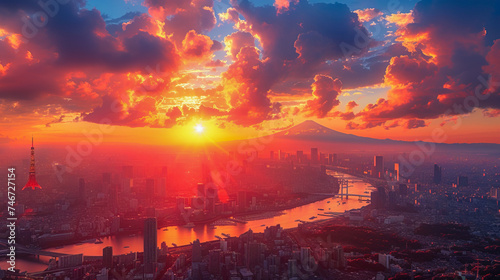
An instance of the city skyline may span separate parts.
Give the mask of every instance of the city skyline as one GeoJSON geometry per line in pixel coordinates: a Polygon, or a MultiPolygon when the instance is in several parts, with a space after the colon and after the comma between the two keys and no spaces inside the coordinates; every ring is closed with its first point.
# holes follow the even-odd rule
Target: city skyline
{"type": "Polygon", "coordinates": [[[60,279],[93,280],[280,280],[284,279],[399,280],[491,280],[500,278],[500,1],[477,0],[109,0],[1,0],[0,11],[0,176],[5,183],[0,195],[0,279],[53,280],[60,279]]]}

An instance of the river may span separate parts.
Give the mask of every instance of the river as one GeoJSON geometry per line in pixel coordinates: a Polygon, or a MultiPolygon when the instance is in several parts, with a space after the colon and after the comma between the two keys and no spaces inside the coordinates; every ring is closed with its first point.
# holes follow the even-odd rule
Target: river
{"type": "MultiPolygon", "coordinates": [[[[317,215],[326,212],[343,212],[348,210],[357,209],[368,204],[366,201],[361,201],[356,197],[352,197],[347,200],[336,197],[325,199],[301,206],[283,211],[284,215],[277,216],[250,221],[245,224],[238,223],[237,225],[222,226],[218,226],[214,229],[207,225],[200,225],[193,228],[186,228],[182,226],[172,226],[165,228],[158,229],[157,235],[158,241],[158,246],[165,241],[170,248],[174,242],[177,245],[185,245],[197,239],[203,242],[215,240],[217,236],[223,237],[222,232],[231,236],[238,236],[251,229],[255,232],[263,232],[266,226],[270,226],[279,224],[284,228],[292,228],[298,226],[296,220],[311,221],[310,217],[315,216],[318,218],[312,220],[314,221],[330,218],[328,217],[317,215]]],[[[50,251],[72,254],[84,253],[84,255],[97,256],[102,254],[102,249],[108,246],[112,246],[114,255],[124,254],[131,252],[143,251],[143,237],[141,233],[136,235],[125,235],[102,238],[103,243],[98,244],[88,243],[69,245],[63,247],[46,249],[50,251]]],[[[49,257],[41,257],[39,261],[33,258],[16,260],[16,268],[30,272],[44,270],[47,266],[49,257]]],[[[349,180],[354,180],[349,182],[349,193],[367,195],[371,189],[371,185],[354,176],[344,174],[345,178],[349,180]]],[[[327,170],[327,174],[337,176],[343,174],[333,171],[327,170]]],[[[1,261],[0,267],[4,269],[8,266],[5,261],[1,261]]]]}

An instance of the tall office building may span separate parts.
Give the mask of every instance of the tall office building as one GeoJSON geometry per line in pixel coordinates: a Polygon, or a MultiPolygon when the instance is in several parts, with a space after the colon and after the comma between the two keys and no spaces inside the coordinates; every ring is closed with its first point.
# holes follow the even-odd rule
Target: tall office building
{"type": "Polygon", "coordinates": [[[435,184],[440,184],[442,180],[442,171],[441,167],[436,164],[434,164],[434,168],[433,181],[435,184]]]}
{"type": "Polygon", "coordinates": [[[309,247],[301,247],[300,252],[300,261],[303,267],[307,270],[307,269],[311,269],[313,266],[313,264],[314,260],[313,260],[311,255],[311,251],[309,247]]]}
{"type": "Polygon", "coordinates": [[[245,254],[246,264],[247,268],[252,269],[257,265],[259,264],[259,260],[261,253],[261,244],[257,242],[250,242],[246,244],[245,243],[246,249],[246,256],[245,254]]]}
{"type": "Polygon", "coordinates": [[[383,178],[384,176],[384,167],[383,156],[374,156],[374,177],[379,178],[383,178]]]}
{"type": "Polygon", "coordinates": [[[274,151],[270,151],[270,160],[274,160],[274,151]]]}
{"type": "Polygon", "coordinates": [[[399,183],[400,179],[400,165],[399,163],[395,163],[394,166],[395,175],[396,181],[398,181],[399,183]]]}
{"type": "Polygon", "coordinates": [[[103,266],[108,268],[112,268],[113,266],[113,251],[111,246],[106,246],[108,247],[103,248],[103,266]]]}
{"type": "Polygon", "coordinates": [[[371,204],[372,206],[377,209],[378,208],[383,208],[386,206],[386,202],[387,198],[386,195],[385,188],[381,187],[377,187],[377,189],[371,192],[371,200],[370,198],[371,204]]]}
{"type": "Polygon", "coordinates": [[[167,195],[167,179],[166,177],[162,177],[155,180],[155,194],[159,197],[165,198],[167,195]]]}
{"type": "Polygon", "coordinates": [[[335,267],[341,269],[345,268],[347,263],[342,246],[339,245],[333,248],[333,258],[335,262],[335,267]]]}
{"type": "Polygon", "coordinates": [[[121,183],[121,191],[122,195],[129,195],[133,186],[133,179],[127,178],[122,178],[121,183]]]}
{"type": "Polygon", "coordinates": [[[147,218],[144,223],[144,266],[145,272],[150,273],[154,273],[155,271],[157,259],[157,222],[156,218],[147,218]]]}
{"type": "Polygon", "coordinates": [[[317,163],[319,162],[319,158],[318,149],[316,148],[311,148],[311,162],[313,163],[317,163]]]}
{"type": "Polygon", "coordinates": [[[278,153],[278,159],[280,160],[284,160],[285,159],[284,155],[284,152],[281,150],[279,150],[278,153]]]}
{"type": "Polygon", "coordinates": [[[33,136],[32,138],[32,144],[31,151],[30,166],[29,177],[28,181],[24,187],[21,189],[24,190],[30,188],[33,190],[37,189],[35,188],[41,189],[41,187],[36,180],[35,171],[35,162],[34,151],[33,136]]]}
{"type": "Polygon", "coordinates": [[[198,263],[202,261],[202,257],[201,244],[199,240],[198,239],[194,241],[192,247],[192,262],[196,262],[198,263]]]}
{"type": "Polygon", "coordinates": [[[219,249],[209,250],[209,272],[214,275],[218,275],[220,272],[220,262],[221,250],[219,249]]]}
{"type": "Polygon", "coordinates": [[[298,275],[297,260],[292,258],[288,260],[288,277],[291,278],[296,277],[298,275]]]}
{"type": "Polygon", "coordinates": [[[303,163],[304,161],[304,155],[303,151],[297,151],[296,154],[297,158],[297,162],[299,163],[303,163]]]}

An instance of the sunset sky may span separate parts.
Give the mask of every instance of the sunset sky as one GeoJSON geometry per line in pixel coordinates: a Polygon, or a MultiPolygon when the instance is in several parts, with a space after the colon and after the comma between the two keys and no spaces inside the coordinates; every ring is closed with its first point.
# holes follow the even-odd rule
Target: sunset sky
{"type": "Polygon", "coordinates": [[[285,129],[308,119],[342,132],[376,138],[387,138],[413,141],[430,139],[433,129],[443,128],[449,142],[479,142],[500,143],[500,1],[392,1],[345,0],[341,2],[304,0],[110,0],[43,0],[46,8],[34,1],[2,0],[0,4],[0,145],[28,145],[33,133],[39,142],[56,143],[77,141],[103,128],[100,124],[105,123],[104,141],[112,143],[173,144],[211,140],[222,141],[252,137],[285,129]]]}

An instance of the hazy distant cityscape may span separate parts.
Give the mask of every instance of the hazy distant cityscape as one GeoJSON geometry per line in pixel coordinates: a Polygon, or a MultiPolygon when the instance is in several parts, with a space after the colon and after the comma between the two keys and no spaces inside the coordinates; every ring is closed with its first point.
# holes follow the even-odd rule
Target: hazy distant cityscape
{"type": "Polygon", "coordinates": [[[500,280],[500,0],[0,0],[0,179],[4,188],[0,191],[0,279],[17,280],[476,280],[500,280]]]}
{"type": "MultiPolygon", "coordinates": [[[[15,168],[17,185],[22,184],[26,175],[30,173],[26,189],[17,192],[15,211],[18,217],[16,232],[18,267],[15,272],[2,270],[2,279],[377,279],[471,279],[496,274],[500,232],[499,207],[500,176],[497,157],[473,153],[435,155],[420,165],[410,174],[405,168],[404,154],[385,151],[381,154],[349,153],[312,147],[300,150],[274,150],[264,151],[167,155],[161,160],[150,161],[146,152],[144,158],[126,159],[121,155],[94,156],[91,164],[82,163],[76,172],[59,172],[64,165],[54,164],[58,154],[36,153],[36,138],[32,160],[27,157],[21,158],[15,168]],[[40,188],[30,183],[35,177],[40,188]]],[[[8,252],[9,230],[3,232],[3,250],[8,252]]],[[[320,125],[309,123],[305,128],[321,129],[320,125]]]]}

